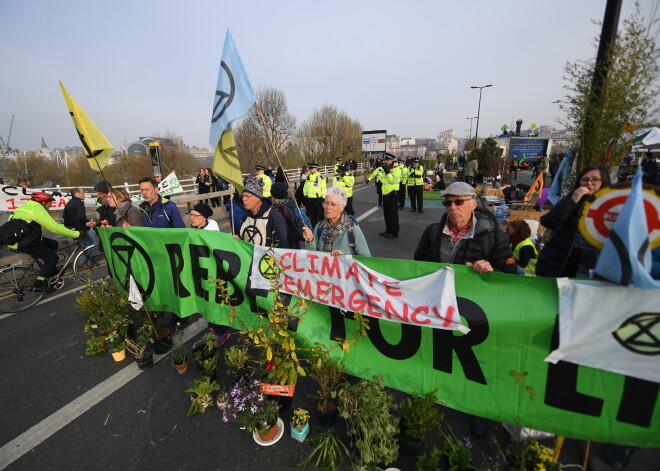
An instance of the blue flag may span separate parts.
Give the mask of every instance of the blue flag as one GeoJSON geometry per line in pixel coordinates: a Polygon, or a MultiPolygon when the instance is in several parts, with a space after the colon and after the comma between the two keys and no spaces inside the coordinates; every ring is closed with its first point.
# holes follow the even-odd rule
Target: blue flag
{"type": "Polygon", "coordinates": [[[556,173],[552,183],[548,197],[548,200],[554,205],[558,202],[561,197],[562,188],[568,177],[570,172],[570,163],[572,156],[572,150],[569,150],[565,155],[556,173]]]}
{"type": "Polygon", "coordinates": [[[615,222],[602,250],[595,271],[595,276],[618,284],[646,289],[655,289],[660,288],[660,280],[655,280],[651,277],[652,259],[647,218],[644,206],[642,180],[642,172],[640,168],[636,174],[633,181],[631,191],[615,222]]]}
{"type": "Polygon", "coordinates": [[[250,107],[256,100],[255,96],[239,55],[232,38],[229,29],[226,35],[215,94],[211,123],[209,144],[215,149],[225,130],[234,120],[239,119],[246,115],[250,107]]]}

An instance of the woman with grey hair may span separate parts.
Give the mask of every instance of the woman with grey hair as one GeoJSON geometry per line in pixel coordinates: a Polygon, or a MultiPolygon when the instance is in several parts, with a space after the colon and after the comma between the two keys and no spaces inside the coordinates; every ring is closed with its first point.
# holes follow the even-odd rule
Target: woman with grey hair
{"type": "Polygon", "coordinates": [[[318,222],[313,231],[303,226],[303,236],[305,240],[305,249],[310,250],[329,252],[334,256],[347,254],[354,255],[371,256],[365,237],[356,221],[344,211],[347,203],[347,196],[346,191],[343,187],[332,186],[327,192],[323,205],[325,219],[318,222]]]}

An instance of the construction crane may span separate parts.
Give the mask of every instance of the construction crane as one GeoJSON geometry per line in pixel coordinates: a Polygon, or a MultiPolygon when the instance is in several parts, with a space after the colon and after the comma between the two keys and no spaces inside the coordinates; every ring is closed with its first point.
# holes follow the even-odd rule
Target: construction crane
{"type": "Polygon", "coordinates": [[[15,117],[13,114],[11,118],[9,131],[6,143],[2,137],[0,137],[0,153],[2,156],[9,155],[11,152],[10,142],[12,130],[13,130],[13,124],[15,117]]]}

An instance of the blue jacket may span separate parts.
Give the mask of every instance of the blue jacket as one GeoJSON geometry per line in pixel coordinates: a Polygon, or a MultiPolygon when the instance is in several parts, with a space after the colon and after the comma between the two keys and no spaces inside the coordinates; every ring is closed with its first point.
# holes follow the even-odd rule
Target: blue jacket
{"type": "Polygon", "coordinates": [[[157,202],[152,205],[145,201],[140,204],[139,208],[142,214],[143,224],[144,227],[160,228],[186,228],[179,210],[176,204],[159,195],[157,202]]]}

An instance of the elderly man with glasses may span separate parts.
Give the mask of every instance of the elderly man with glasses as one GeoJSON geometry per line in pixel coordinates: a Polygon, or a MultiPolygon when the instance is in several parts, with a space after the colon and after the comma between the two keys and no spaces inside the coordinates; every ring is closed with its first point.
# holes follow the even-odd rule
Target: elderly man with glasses
{"type": "Polygon", "coordinates": [[[478,195],[472,186],[463,182],[454,182],[443,191],[445,212],[440,221],[429,226],[425,230],[414,253],[414,260],[470,265],[478,274],[493,271],[515,274],[517,273],[515,261],[505,233],[499,229],[498,222],[491,211],[478,205],[478,195]]]}

